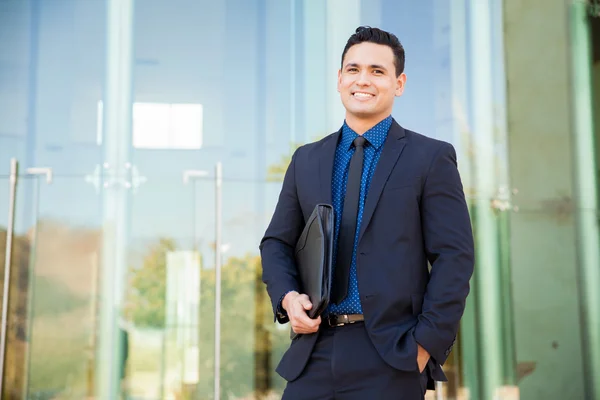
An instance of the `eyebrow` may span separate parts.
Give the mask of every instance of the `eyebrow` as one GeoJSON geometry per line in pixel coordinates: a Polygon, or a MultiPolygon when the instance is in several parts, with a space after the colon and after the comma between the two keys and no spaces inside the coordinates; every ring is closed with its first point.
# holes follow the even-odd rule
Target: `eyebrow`
{"type": "MultiPolygon", "coordinates": [[[[388,70],[384,67],[385,66],[374,64],[373,64],[369,66],[371,69],[380,69],[386,71],[388,70]]],[[[350,63],[346,65],[345,68],[352,67],[360,67],[360,65],[356,63],[350,63]]]]}

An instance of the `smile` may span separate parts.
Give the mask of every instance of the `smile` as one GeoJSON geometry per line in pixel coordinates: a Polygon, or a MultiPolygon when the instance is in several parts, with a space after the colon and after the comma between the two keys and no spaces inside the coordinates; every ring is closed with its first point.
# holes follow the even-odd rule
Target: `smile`
{"type": "Polygon", "coordinates": [[[354,92],[352,96],[358,99],[369,99],[375,97],[375,95],[369,93],[359,92],[354,92]]]}

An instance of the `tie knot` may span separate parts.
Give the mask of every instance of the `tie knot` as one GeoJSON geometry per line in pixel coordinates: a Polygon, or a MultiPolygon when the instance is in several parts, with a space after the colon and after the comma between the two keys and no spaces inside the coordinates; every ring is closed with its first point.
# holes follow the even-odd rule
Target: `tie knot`
{"type": "Polygon", "coordinates": [[[367,141],[363,136],[358,136],[358,137],[354,139],[353,143],[355,147],[363,147],[367,141]]]}

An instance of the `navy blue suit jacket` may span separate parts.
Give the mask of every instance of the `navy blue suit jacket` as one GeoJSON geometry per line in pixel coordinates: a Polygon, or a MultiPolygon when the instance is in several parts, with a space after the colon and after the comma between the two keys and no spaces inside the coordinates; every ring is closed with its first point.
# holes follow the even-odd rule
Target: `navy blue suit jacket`
{"type": "MultiPolygon", "coordinates": [[[[457,166],[455,150],[450,144],[405,129],[393,121],[367,195],[357,250],[357,276],[366,329],[375,348],[388,364],[400,370],[413,371],[417,368],[417,342],[429,352],[433,361],[428,364],[434,380],[447,380],[440,367],[450,354],[464,309],[474,265],[474,247],[469,215],[457,166]]],[[[275,314],[280,299],[287,291],[295,290],[302,294],[294,258],[294,247],[310,214],[318,203],[331,203],[331,187],[334,156],[341,130],[319,141],[305,145],[296,150],[286,173],[276,209],[260,245],[263,275],[275,314]]],[[[301,335],[294,339],[277,368],[277,372],[288,381],[296,379],[304,369],[318,337],[318,333],[301,335]]]]}

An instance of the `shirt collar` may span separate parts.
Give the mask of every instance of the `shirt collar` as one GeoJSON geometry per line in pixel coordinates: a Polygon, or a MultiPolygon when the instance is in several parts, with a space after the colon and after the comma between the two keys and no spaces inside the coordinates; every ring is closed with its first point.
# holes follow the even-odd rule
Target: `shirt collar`
{"type": "MultiPolygon", "coordinates": [[[[380,148],[386,140],[388,132],[392,123],[392,117],[389,116],[378,123],[363,134],[365,138],[376,150],[380,148]]],[[[355,138],[359,136],[358,134],[349,127],[344,120],[342,131],[340,146],[344,149],[349,149],[355,138]]]]}

